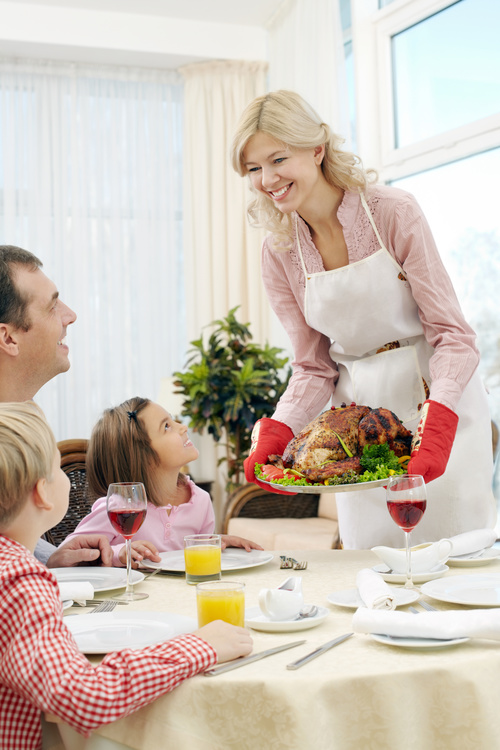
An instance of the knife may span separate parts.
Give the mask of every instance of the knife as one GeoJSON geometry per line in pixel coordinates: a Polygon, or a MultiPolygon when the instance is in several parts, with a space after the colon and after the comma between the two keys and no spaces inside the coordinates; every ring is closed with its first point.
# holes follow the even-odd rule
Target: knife
{"type": "Polygon", "coordinates": [[[303,644],[307,641],[304,639],[269,649],[265,651],[232,661],[204,672],[204,676],[213,676],[232,670],[274,654],[303,644]]]}
{"type": "Polygon", "coordinates": [[[348,633],[326,643],[304,657],[287,665],[287,669],[294,670],[299,668],[327,651],[336,645],[344,641],[353,635],[353,633],[348,633]]]}

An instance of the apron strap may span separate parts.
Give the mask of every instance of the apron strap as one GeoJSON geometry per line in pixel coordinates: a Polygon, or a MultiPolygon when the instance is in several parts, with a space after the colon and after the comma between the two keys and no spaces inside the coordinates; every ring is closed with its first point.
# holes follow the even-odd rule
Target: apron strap
{"type": "Polygon", "coordinates": [[[299,237],[298,226],[297,214],[298,213],[294,212],[294,224],[295,236],[301,262],[304,274],[307,280],[307,272],[303,258],[300,241],[299,237]]]}
{"type": "Polygon", "coordinates": [[[379,243],[380,247],[385,249],[385,247],[380,236],[365,198],[364,194],[360,191],[360,198],[366,213],[368,217],[377,238],[379,243]]]}

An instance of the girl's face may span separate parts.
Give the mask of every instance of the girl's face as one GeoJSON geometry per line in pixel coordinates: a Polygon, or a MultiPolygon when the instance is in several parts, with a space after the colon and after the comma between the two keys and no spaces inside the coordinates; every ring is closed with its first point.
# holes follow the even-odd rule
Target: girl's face
{"type": "Polygon", "coordinates": [[[140,417],[149,436],[152,447],[160,457],[160,467],[169,470],[180,470],[182,466],[198,458],[199,452],[188,437],[186,426],[174,420],[166,410],[158,404],[150,403],[140,412],[140,417]]]}
{"type": "Polygon", "coordinates": [[[325,180],[320,166],[324,155],[324,146],[307,149],[294,149],[285,147],[269,135],[259,130],[248,142],[243,152],[244,163],[254,189],[262,193],[274,202],[275,207],[284,213],[295,211],[300,212],[314,196],[315,187],[325,180]]]}

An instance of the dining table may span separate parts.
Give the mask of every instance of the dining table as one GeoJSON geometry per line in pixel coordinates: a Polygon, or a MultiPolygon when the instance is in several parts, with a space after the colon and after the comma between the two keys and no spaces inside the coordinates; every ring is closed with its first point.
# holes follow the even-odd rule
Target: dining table
{"type": "MultiPolygon", "coordinates": [[[[274,633],[251,628],[254,652],[304,639],[303,644],[216,676],[197,675],[135,713],[97,730],[87,739],[53,716],[44,716],[44,750],[285,750],[304,748],[318,750],[431,750],[500,748],[500,641],[475,638],[446,648],[403,648],[378,642],[369,634],[357,633],[297,670],[287,669],[287,665],[334,638],[353,631],[354,606],[341,606],[328,600],[334,593],[355,590],[358,571],[381,564],[373,551],[335,550],[271,551],[267,563],[222,573],[223,580],[244,581],[247,610],[256,611],[260,589],[279,587],[290,575],[301,577],[305,603],[323,607],[326,615],[317,625],[301,630],[285,628],[274,633]],[[281,555],[308,562],[305,570],[280,569],[281,555]]],[[[196,586],[188,585],[183,575],[161,572],[137,584],[137,590],[148,594],[149,598],[118,607],[119,611],[176,613],[196,619],[196,586]]],[[[442,579],[458,575],[500,574],[500,557],[481,567],[450,567],[443,574],[442,579]]],[[[440,610],[467,610],[466,605],[434,600],[417,592],[421,600],[433,603],[440,610]]],[[[90,610],[74,607],[65,611],[65,617],[79,617],[90,610]]],[[[98,598],[113,598],[115,591],[100,593],[98,598]]],[[[88,660],[97,664],[102,656],[90,655],[88,660]]],[[[417,599],[412,605],[420,610],[417,599]]]]}

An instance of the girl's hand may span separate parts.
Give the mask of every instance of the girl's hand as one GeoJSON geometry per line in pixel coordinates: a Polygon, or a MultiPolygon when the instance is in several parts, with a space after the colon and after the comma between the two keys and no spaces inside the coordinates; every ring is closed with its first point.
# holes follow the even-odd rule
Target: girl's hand
{"type": "Polygon", "coordinates": [[[237,536],[227,535],[221,535],[221,550],[223,550],[227,547],[235,547],[244,548],[248,553],[251,549],[262,550],[265,549],[252,541],[237,536]]]}
{"type": "Polygon", "coordinates": [[[214,648],[217,653],[217,659],[218,663],[232,660],[251,653],[253,646],[253,641],[248,630],[230,624],[219,620],[208,624],[193,633],[207,642],[214,648]]]}
{"type": "MultiPolygon", "coordinates": [[[[131,550],[132,554],[131,559],[131,568],[138,568],[138,563],[142,561],[145,558],[149,559],[154,562],[160,562],[161,560],[155,545],[148,541],[133,541],[131,544],[131,550]]],[[[126,546],[124,545],[119,554],[119,559],[122,565],[126,566],[126,546]]]]}

